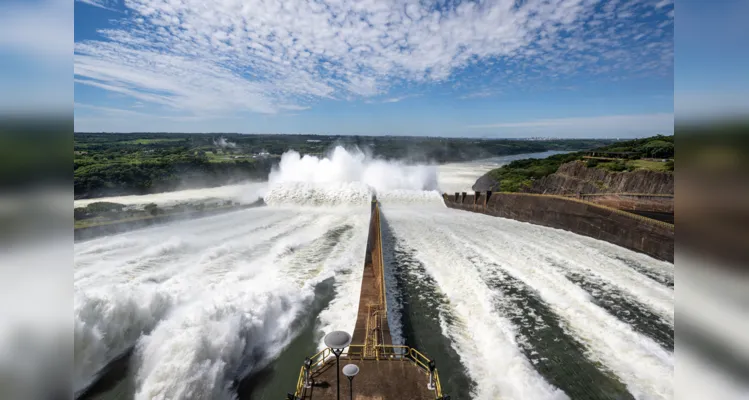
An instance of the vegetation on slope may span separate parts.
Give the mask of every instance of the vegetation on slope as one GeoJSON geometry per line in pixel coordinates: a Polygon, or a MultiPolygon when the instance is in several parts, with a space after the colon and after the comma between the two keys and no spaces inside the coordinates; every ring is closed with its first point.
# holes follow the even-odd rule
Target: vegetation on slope
{"type": "Polygon", "coordinates": [[[76,198],[87,198],[114,195],[155,193],[183,188],[217,186],[243,180],[264,180],[282,153],[292,149],[304,154],[322,156],[334,146],[357,147],[370,151],[375,157],[405,160],[409,162],[438,162],[459,161],[494,156],[556,150],[591,148],[613,142],[609,140],[565,140],[543,141],[433,138],[427,137],[387,137],[292,135],[187,134],[157,133],[76,133],[74,137],[74,193],[76,198]]]}
{"type": "Polygon", "coordinates": [[[607,153],[603,159],[586,159],[587,151],[556,155],[543,159],[527,159],[514,161],[507,165],[491,171],[486,175],[497,183],[492,186],[503,192],[519,192],[529,188],[535,180],[555,173],[562,164],[577,160],[585,160],[588,168],[598,168],[612,172],[633,171],[639,169],[645,169],[659,171],[674,171],[674,136],[659,136],[616,143],[592,150],[599,153],[607,153]],[[628,158],[608,160],[604,158],[613,158],[617,155],[612,153],[620,153],[628,158]],[[658,160],[647,160],[652,157],[658,160]]]}

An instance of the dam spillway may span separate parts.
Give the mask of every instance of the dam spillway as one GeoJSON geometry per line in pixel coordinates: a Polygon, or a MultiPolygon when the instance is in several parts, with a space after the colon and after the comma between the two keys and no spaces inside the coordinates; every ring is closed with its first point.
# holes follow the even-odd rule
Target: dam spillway
{"type": "Polygon", "coordinates": [[[340,375],[345,365],[352,364],[357,366],[358,374],[349,383],[350,394],[353,399],[388,399],[439,400],[448,398],[443,395],[435,362],[414,348],[401,345],[393,345],[387,318],[387,302],[379,203],[373,198],[371,206],[371,213],[356,323],[350,343],[340,357],[340,362],[334,359],[334,349],[327,348],[306,359],[301,369],[295,392],[288,397],[293,400],[312,399],[336,399],[339,394],[340,375]]]}
{"type": "MultiPolygon", "coordinates": [[[[401,398],[418,399],[441,399],[443,394],[434,362],[415,349],[404,346],[393,346],[387,314],[388,310],[382,236],[380,204],[377,200],[372,200],[370,220],[356,322],[351,343],[341,359],[348,363],[355,363],[360,369],[360,377],[357,381],[357,397],[384,399],[401,398]],[[437,385],[429,385],[435,390],[426,390],[424,384],[425,375],[437,385]]],[[[473,195],[459,194],[442,196],[446,206],[560,228],[566,228],[588,236],[600,238],[661,258],[668,258],[669,243],[672,252],[672,225],[580,200],[558,196],[477,193],[473,195]],[[633,236],[640,236],[640,241],[633,240],[633,236]]],[[[597,384],[589,388],[576,388],[583,396],[629,398],[618,382],[610,379],[582,356],[584,347],[561,331],[553,333],[555,341],[563,343],[568,350],[556,356],[565,366],[556,367],[577,369],[575,374],[586,375],[597,384]]],[[[342,365],[333,364],[332,349],[323,349],[302,367],[293,399],[334,398],[333,383],[342,365]]],[[[531,289],[506,272],[493,272],[481,277],[488,284],[507,294],[533,296],[531,289]]],[[[673,349],[673,330],[665,323],[654,328],[637,327],[666,347],[673,349]]],[[[552,326],[558,324],[545,305],[538,308],[526,310],[531,314],[549,314],[541,318],[552,326]]],[[[568,280],[584,286],[591,284],[584,275],[569,272],[568,280]]],[[[635,304],[634,309],[626,311],[627,315],[635,312],[636,318],[656,318],[635,304]]]]}
{"type": "Polygon", "coordinates": [[[669,223],[577,198],[561,196],[524,193],[496,193],[486,192],[443,194],[443,198],[447,207],[502,217],[554,228],[562,229],[578,234],[602,240],[669,262],[674,262],[674,225],[669,223]]]}
{"type": "MultiPolygon", "coordinates": [[[[405,344],[436,361],[443,389],[454,399],[565,399],[627,398],[628,391],[638,398],[670,399],[666,377],[673,375],[673,266],[608,243],[556,229],[446,207],[439,194],[421,192],[411,196],[380,193],[378,212],[385,277],[396,278],[387,285],[387,326],[394,345],[405,344]],[[423,202],[427,196],[436,195],[436,201],[423,202]]],[[[371,199],[366,204],[305,207],[270,206],[160,226],[76,243],[75,318],[85,336],[76,331],[76,354],[89,362],[75,372],[83,378],[90,377],[121,350],[135,345],[129,364],[134,380],[116,383],[125,395],[109,392],[100,399],[167,398],[216,398],[236,392],[224,383],[246,377],[267,383],[266,396],[254,392],[238,398],[281,398],[292,392],[305,357],[324,349],[320,340],[327,331],[344,330],[355,335],[367,253],[376,263],[376,256],[368,246],[372,219],[371,199]],[[270,362],[272,375],[262,372],[270,362]]],[[[425,369],[416,370],[414,380],[425,387],[428,376],[425,369]]],[[[342,375],[342,395],[347,395],[348,383],[342,375]]]]}

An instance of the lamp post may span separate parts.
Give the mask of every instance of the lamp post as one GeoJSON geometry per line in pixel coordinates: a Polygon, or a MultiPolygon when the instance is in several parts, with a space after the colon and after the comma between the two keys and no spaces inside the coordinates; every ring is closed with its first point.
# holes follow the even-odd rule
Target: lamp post
{"type": "Polygon", "coordinates": [[[353,378],[357,375],[359,371],[359,367],[357,365],[353,364],[348,364],[343,367],[343,374],[348,377],[350,384],[350,400],[353,400],[353,378]]]}
{"type": "Polygon", "coordinates": [[[337,399],[340,400],[340,377],[339,358],[345,348],[350,345],[352,338],[347,332],[341,331],[334,331],[327,334],[324,338],[324,344],[331,349],[336,358],[337,384],[337,399]]]}

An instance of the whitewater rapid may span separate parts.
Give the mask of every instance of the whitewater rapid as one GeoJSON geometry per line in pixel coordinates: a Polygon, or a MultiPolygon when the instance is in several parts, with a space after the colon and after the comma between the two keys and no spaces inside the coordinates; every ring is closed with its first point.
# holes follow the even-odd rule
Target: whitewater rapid
{"type": "MultiPolygon", "coordinates": [[[[416,207],[390,206],[383,204],[383,216],[395,239],[411,252],[410,256],[420,263],[450,304],[443,311],[451,314],[450,323],[443,317],[441,323],[442,333],[453,340],[452,345],[476,384],[472,398],[547,399],[568,397],[561,389],[550,384],[533,365],[544,362],[543,357],[526,356],[539,353],[550,343],[534,348],[533,337],[524,337],[524,327],[513,324],[513,312],[522,306],[516,303],[518,293],[525,293],[522,303],[527,303],[530,294],[543,304],[564,327],[563,332],[582,345],[585,358],[604,367],[604,373],[616,376],[636,399],[672,399],[673,353],[594,303],[590,294],[566,277],[571,273],[582,273],[604,282],[598,290],[616,289],[620,295],[650,309],[662,323],[673,329],[674,290],[627,265],[628,261],[657,275],[673,277],[673,266],[610,244],[567,232],[495,217],[432,206],[416,207]]],[[[548,328],[541,319],[532,316],[533,330],[543,330],[548,328]]],[[[526,305],[525,315],[539,311],[526,305]]]]}
{"type": "Polygon", "coordinates": [[[465,191],[482,172],[473,165],[417,166],[368,159],[363,153],[335,149],[326,159],[287,153],[264,184],[186,192],[126,199],[129,205],[211,198],[221,193],[230,199],[263,197],[267,206],[153,227],[75,244],[74,300],[75,344],[74,389],[78,394],[95,382],[113,360],[130,353],[125,388],[109,394],[109,398],[227,399],[241,397],[236,385],[281,359],[280,370],[267,395],[291,391],[299,364],[308,351],[323,348],[322,335],[332,330],[354,330],[372,195],[383,204],[383,233],[390,324],[395,342],[415,345],[436,358],[445,383],[455,399],[520,399],[611,398],[672,399],[674,299],[673,266],[613,245],[567,232],[445,207],[440,191],[465,191]]]}
{"type": "Polygon", "coordinates": [[[362,263],[360,259],[365,250],[368,215],[368,208],[350,208],[320,212],[262,208],[246,210],[76,244],[75,295],[76,351],[75,388],[84,389],[107,363],[133,346],[135,350],[131,364],[136,366],[135,398],[233,398],[229,382],[251,373],[271,361],[296,334],[291,328],[312,302],[315,285],[334,276],[336,289],[340,294],[319,317],[322,329],[353,329],[362,263]]]}

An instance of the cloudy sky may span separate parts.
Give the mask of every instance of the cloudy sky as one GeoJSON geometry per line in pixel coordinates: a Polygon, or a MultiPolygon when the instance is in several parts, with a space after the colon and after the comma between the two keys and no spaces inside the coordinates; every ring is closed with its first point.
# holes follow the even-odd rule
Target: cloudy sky
{"type": "Polygon", "coordinates": [[[482,0],[478,1],[342,0],[79,0],[75,2],[75,53],[74,57],[75,127],[77,131],[144,131],[435,135],[495,137],[553,136],[562,137],[631,137],[673,132],[674,101],[674,6],[672,0],[482,0]]]}

